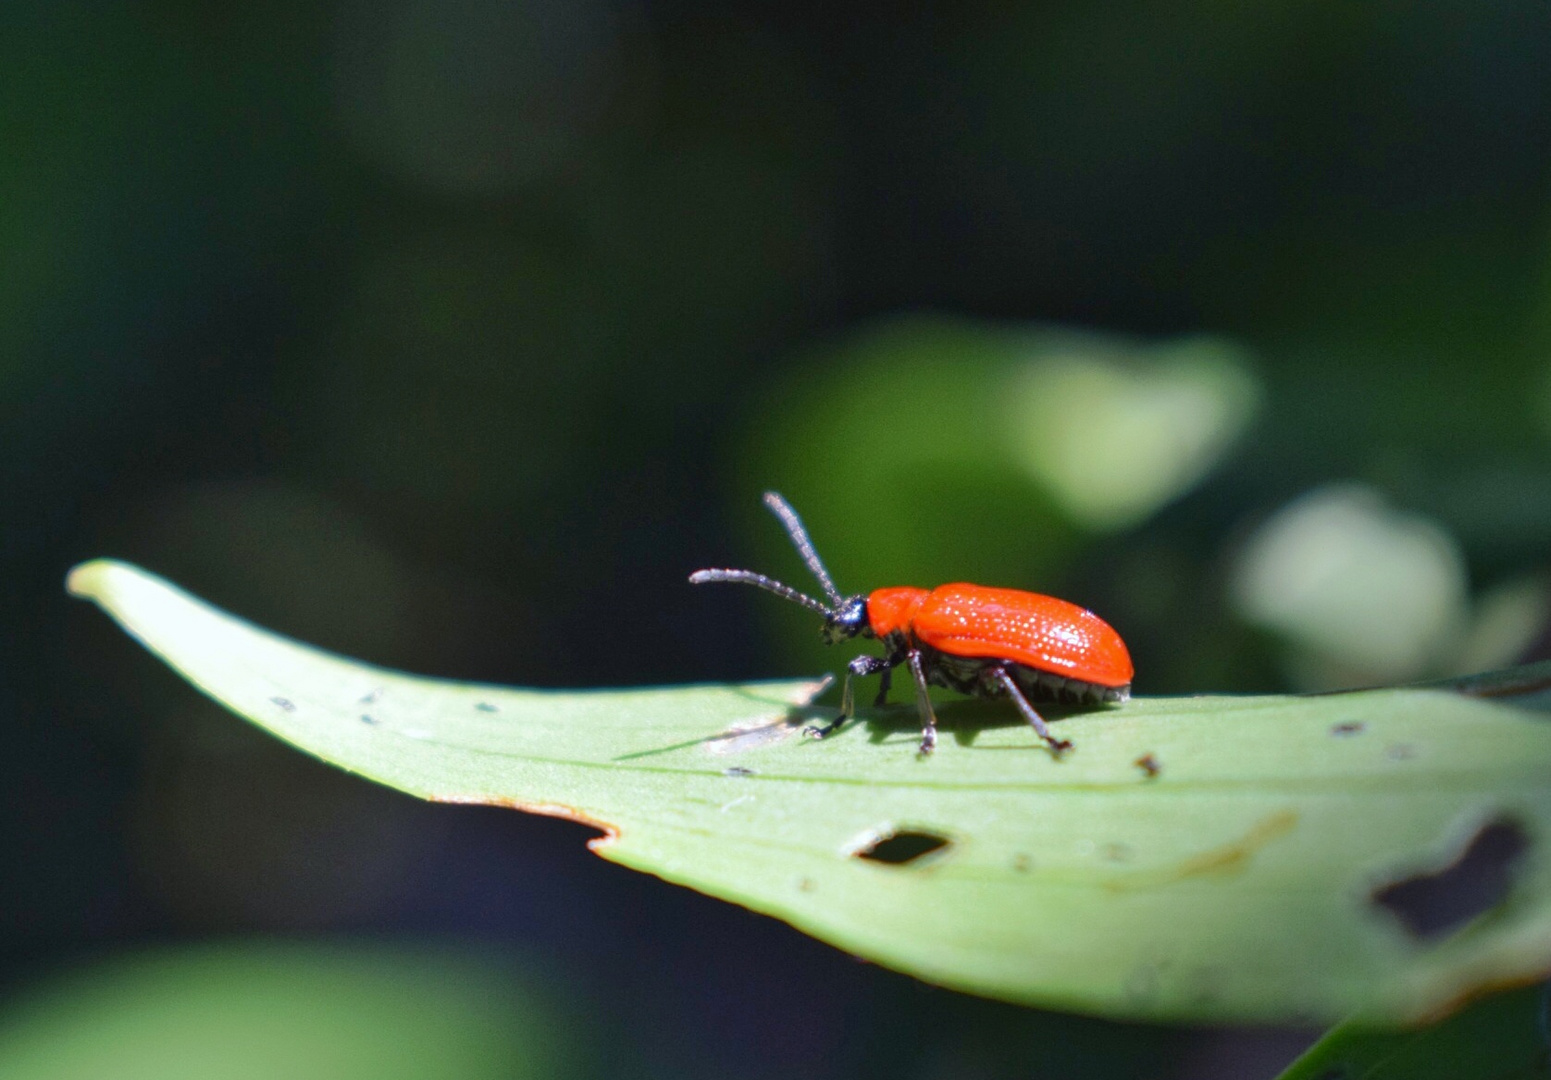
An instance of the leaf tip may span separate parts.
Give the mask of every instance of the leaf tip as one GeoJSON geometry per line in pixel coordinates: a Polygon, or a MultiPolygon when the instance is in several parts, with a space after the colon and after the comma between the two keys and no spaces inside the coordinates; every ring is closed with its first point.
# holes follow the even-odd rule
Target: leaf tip
{"type": "Polygon", "coordinates": [[[108,576],[125,565],[116,560],[108,559],[93,559],[79,564],[72,568],[67,575],[65,585],[67,593],[78,598],[95,600],[101,598],[108,576]]]}

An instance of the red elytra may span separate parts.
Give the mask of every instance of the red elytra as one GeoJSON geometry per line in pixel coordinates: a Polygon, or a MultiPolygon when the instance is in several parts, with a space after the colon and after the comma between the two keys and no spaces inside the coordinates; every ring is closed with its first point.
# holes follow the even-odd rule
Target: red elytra
{"type": "Polygon", "coordinates": [[[1128,687],[1135,673],[1129,653],[1118,633],[1090,610],[1054,597],[1019,590],[955,583],[929,590],[913,587],[895,587],[876,590],[867,599],[871,629],[880,640],[900,631],[939,651],[961,657],[1004,659],[1073,680],[1106,688],[1128,687]]]}
{"type": "Polygon", "coordinates": [[[876,705],[885,704],[893,667],[907,662],[914,677],[922,725],[921,754],[931,754],[936,742],[936,720],[927,693],[927,685],[938,685],[983,698],[1007,697],[1057,755],[1072,743],[1054,737],[1028,698],[1095,704],[1127,699],[1134,667],[1119,633],[1092,612],[1058,598],[1024,591],[957,583],[930,590],[910,586],[878,589],[866,596],[842,597],[829,577],[795,511],[777,494],[769,491],[763,500],[782,522],[797,549],[831,600],[832,607],[763,575],[744,570],[701,570],[690,576],[691,583],[726,582],[753,584],[824,615],[823,635],[828,644],[860,635],[877,639],[884,645],[885,656],[860,655],[848,665],[839,717],[828,725],[806,729],[817,738],[832,734],[854,715],[852,677],[879,674],[882,678],[876,705]]]}

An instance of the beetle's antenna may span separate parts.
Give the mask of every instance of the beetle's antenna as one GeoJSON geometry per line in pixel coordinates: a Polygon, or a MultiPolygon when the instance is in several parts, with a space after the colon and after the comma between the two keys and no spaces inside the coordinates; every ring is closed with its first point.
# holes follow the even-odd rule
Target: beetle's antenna
{"type": "Polygon", "coordinates": [[[769,490],[763,497],[764,503],[782,522],[804,562],[817,579],[834,605],[838,608],[844,600],[821,561],[799,517],[789,503],[780,494],[769,490]]]}
{"type": "Polygon", "coordinates": [[[723,582],[744,583],[754,585],[823,615],[827,619],[833,617],[833,611],[817,600],[764,575],[745,570],[727,569],[706,569],[690,574],[689,581],[694,584],[723,582]]]}

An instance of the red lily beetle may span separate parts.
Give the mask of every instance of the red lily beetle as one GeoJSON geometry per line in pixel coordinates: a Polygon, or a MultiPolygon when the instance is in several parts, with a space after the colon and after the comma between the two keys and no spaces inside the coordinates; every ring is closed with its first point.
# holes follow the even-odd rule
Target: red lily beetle
{"type": "Polygon", "coordinates": [[[929,590],[908,586],[883,588],[866,595],[840,596],[796,513],[778,493],[766,492],[763,502],[782,522],[802,558],[828,595],[831,607],[767,576],[745,570],[706,568],[689,576],[692,583],[731,582],[755,585],[825,616],[823,636],[827,644],[858,636],[881,640],[884,656],[862,655],[850,662],[844,683],[840,716],[827,725],[805,729],[807,734],[821,738],[833,733],[854,716],[853,676],[882,675],[875,705],[885,705],[894,666],[907,662],[914,678],[922,730],[920,754],[929,755],[936,746],[936,720],[926,689],[933,684],[981,698],[1008,697],[1057,756],[1073,744],[1054,737],[1028,698],[1095,704],[1127,700],[1134,670],[1127,648],[1116,631],[1092,612],[1058,598],[1022,591],[956,583],[929,590]]]}

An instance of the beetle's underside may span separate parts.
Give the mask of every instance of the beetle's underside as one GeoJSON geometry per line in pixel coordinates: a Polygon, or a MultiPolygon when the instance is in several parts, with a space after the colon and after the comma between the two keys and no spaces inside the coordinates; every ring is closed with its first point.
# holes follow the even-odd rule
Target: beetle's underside
{"type": "Polygon", "coordinates": [[[928,683],[973,696],[984,697],[1000,697],[1005,695],[1000,685],[983,678],[987,668],[1001,666],[1013,677],[1024,694],[1034,700],[1089,705],[1126,701],[1129,696],[1130,686],[1112,687],[1070,678],[1010,661],[991,658],[957,656],[919,644],[928,683]]]}

